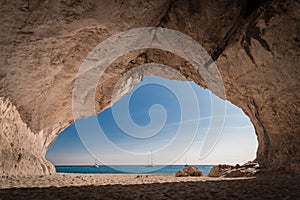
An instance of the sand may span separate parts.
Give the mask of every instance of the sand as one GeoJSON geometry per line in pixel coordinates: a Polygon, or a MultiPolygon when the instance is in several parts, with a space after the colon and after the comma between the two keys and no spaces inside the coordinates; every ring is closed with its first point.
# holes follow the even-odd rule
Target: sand
{"type": "Polygon", "coordinates": [[[84,174],[70,174],[59,173],[50,176],[28,177],[2,177],[0,180],[0,199],[96,199],[300,199],[300,176],[283,175],[248,178],[211,178],[206,176],[198,177],[176,177],[172,174],[160,175],[151,174],[147,175],[127,174],[94,174],[90,175],[84,174]]]}

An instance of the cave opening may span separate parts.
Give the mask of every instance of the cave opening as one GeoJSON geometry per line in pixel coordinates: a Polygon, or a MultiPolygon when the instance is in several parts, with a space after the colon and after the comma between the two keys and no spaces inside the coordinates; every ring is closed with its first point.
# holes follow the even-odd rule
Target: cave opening
{"type": "Polygon", "coordinates": [[[131,92],[97,115],[77,120],[59,134],[57,138],[47,151],[46,157],[56,168],[57,172],[100,173],[126,172],[135,173],[144,173],[155,172],[170,173],[171,171],[164,171],[162,166],[179,166],[186,165],[209,166],[202,169],[206,174],[214,164],[242,164],[255,159],[258,143],[252,123],[242,110],[229,102],[218,97],[209,90],[201,87],[193,82],[172,80],[165,79],[157,76],[145,76],[142,81],[135,86],[131,92]],[[141,166],[143,170],[127,166],[141,166]],[[148,165],[154,165],[154,168],[144,168],[148,165]],[[96,119],[99,125],[91,123],[96,119]],[[212,123],[213,119],[218,123],[212,123]],[[105,168],[99,166],[110,166],[105,168]],[[211,134],[215,135],[209,138],[211,134]]]}

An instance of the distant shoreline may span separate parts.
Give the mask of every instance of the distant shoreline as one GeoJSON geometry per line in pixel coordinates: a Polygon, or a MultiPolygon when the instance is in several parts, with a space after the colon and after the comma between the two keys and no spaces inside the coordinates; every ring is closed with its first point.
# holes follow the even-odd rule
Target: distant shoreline
{"type": "MultiPolygon", "coordinates": [[[[60,167],[71,166],[69,167],[76,166],[76,167],[79,166],[77,167],[84,166],[82,167],[87,166],[93,166],[93,164],[87,165],[71,165],[67,164],[69,165],[53,165],[56,167],[60,167]]],[[[100,166],[147,166],[145,165],[101,165],[100,163],[100,166]]],[[[154,166],[184,166],[185,164],[168,165],[159,164],[157,165],[154,166]]],[[[216,165],[203,164],[190,164],[188,165],[203,166],[214,166],[216,165]]],[[[219,164],[215,164],[217,165],[219,164]]]]}
{"type": "MultiPolygon", "coordinates": [[[[60,173],[64,173],[93,174],[174,174],[185,167],[185,165],[155,165],[150,167],[145,165],[112,165],[108,166],[99,164],[97,165],[57,165],[55,166],[56,172],[60,173]]],[[[194,165],[201,170],[203,174],[208,174],[213,165],[194,165]]]]}

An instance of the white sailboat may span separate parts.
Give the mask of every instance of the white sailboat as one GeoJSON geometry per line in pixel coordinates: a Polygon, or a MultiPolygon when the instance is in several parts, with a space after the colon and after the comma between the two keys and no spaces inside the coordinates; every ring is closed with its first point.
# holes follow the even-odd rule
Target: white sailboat
{"type": "Polygon", "coordinates": [[[153,160],[152,150],[151,149],[150,158],[150,164],[148,165],[145,166],[147,167],[154,167],[153,160]]]}
{"type": "Polygon", "coordinates": [[[98,168],[99,168],[99,164],[97,162],[97,158],[95,158],[95,162],[93,166],[93,167],[98,168]]]}
{"type": "Polygon", "coordinates": [[[186,155],[185,158],[185,165],[183,166],[187,167],[190,165],[187,164],[186,155]]]}

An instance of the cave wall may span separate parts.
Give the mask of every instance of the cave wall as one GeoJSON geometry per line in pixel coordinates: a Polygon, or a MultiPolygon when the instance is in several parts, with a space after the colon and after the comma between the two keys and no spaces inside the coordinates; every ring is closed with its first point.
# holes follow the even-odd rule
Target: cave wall
{"type": "Polygon", "coordinates": [[[55,171],[53,165],[45,159],[46,150],[45,146],[45,137],[42,131],[37,134],[33,133],[25,123],[21,120],[20,115],[15,107],[8,99],[0,98],[0,128],[1,132],[0,136],[1,156],[1,162],[0,164],[1,174],[5,175],[10,174],[24,175],[31,174],[41,175],[46,174],[50,174],[55,171]]]}
{"type": "MultiPolygon", "coordinates": [[[[91,50],[102,41],[116,33],[133,28],[155,26],[163,27],[177,30],[190,36],[201,44],[214,59],[221,73],[226,90],[226,98],[243,109],[250,118],[255,128],[259,143],[257,159],[265,170],[288,172],[299,172],[299,135],[300,130],[299,119],[299,15],[299,1],[254,1],[259,3],[249,6],[250,1],[226,0],[211,1],[207,0],[197,1],[193,0],[119,1],[74,0],[34,1],[23,1],[1,1],[0,36],[0,94],[1,100],[0,153],[0,174],[46,174],[53,173],[54,169],[44,158],[47,149],[61,131],[73,122],[72,107],[72,92],[74,80],[80,65],[91,50]],[[29,166],[27,171],[23,166],[29,166]],[[8,117],[5,113],[10,113],[8,117]]],[[[129,70],[141,64],[154,62],[166,64],[181,72],[187,79],[205,87],[202,77],[193,70],[188,63],[178,56],[165,52],[149,49],[129,53],[119,58],[112,64],[99,84],[96,95],[96,107],[98,112],[111,105],[110,94],[115,83],[129,70]]],[[[164,76],[164,72],[153,72],[154,74],[164,76]]],[[[131,87],[139,81],[132,81],[131,87]]]]}
{"type": "Polygon", "coordinates": [[[271,4],[267,4],[266,8],[261,8],[258,12],[253,14],[245,24],[242,33],[238,38],[237,42],[227,47],[216,62],[221,72],[226,87],[228,99],[238,106],[241,107],[250,118],[255,128],[259,144],[257,155],[257,159],[265,169],[275,169],[279,172],[281,171],[299,172],[300,162],[300,147],[299,101],[300,90],[299,86],[300,80],[299,74],[300,70],[299,65],[299,14],[299,3],[291,1],[285,1],[271,4]]]}

